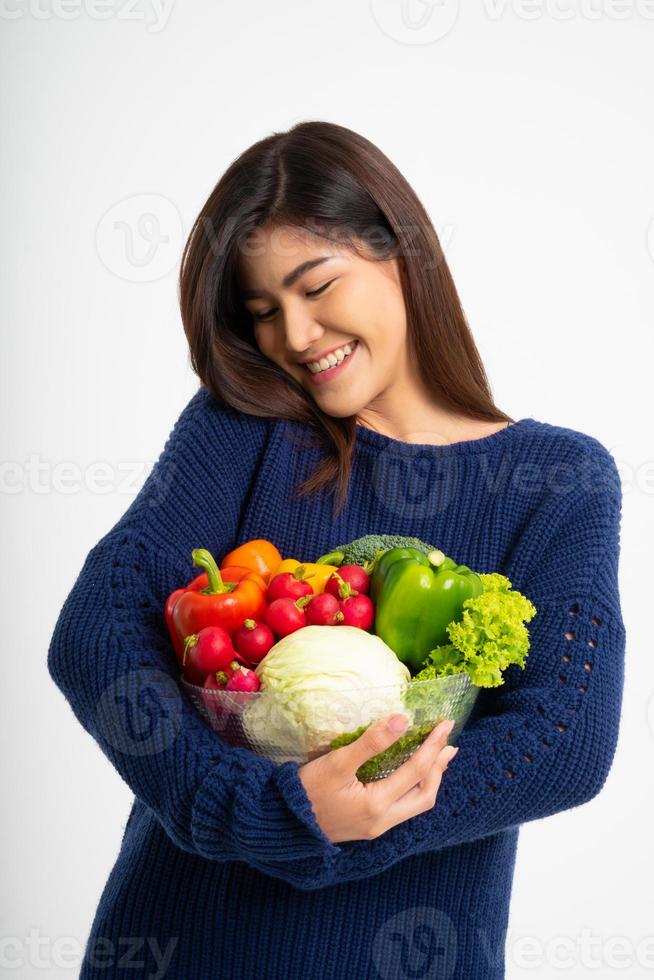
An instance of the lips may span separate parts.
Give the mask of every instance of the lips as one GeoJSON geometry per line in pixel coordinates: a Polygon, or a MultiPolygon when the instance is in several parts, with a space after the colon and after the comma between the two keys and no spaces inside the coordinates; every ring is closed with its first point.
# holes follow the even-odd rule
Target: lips
{"type": "Polygon", "coordinates": [[[348,345],[353,348],[359,342],[356,340],[349,340],[339,344],[323,353],[318,356],[313,357],[300,363],[307,368],[309,363],[319,363],[322,359],[335,352],[336,350],[341,349],[348,345]]]}

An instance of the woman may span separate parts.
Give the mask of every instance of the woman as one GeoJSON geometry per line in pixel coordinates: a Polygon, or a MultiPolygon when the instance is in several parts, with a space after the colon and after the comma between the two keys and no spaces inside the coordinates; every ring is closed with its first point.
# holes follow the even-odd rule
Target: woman
{"type": "Polygon", "coordinates": [[[602,444],[584,433],[527,418],[515,421],[496,407],[436,234],[413,190],[381,151],[361,136],[335,124],[308,121],[256,143],[231,164],[204,206],[187,241],[180,273],[181,310],[193,366],[203,384],[182,413],[144,487],[122,518],[92,549],[58,619],[49,651],[48,668],[80,720],[136,795],[119,854],[100,900],[82,966],[81,980],[100,977],[250,978],[450,978],[492,980],[503,976],[508,915],[519,825],[581,804],[598,794],[611,766],[619,730],[625,636],[617,587],[621,493],[615,460],[602,444]],[[290,762],[279,765],[227,744],[208,728],[180,690],[161,611],[167,594],[194,575],[190,550],[202,545],[221,557],[239,543],[259,536],[274,541],[283,554],[310,558],[371,531],[416,536],[480,571],[502,571],[537,607],[526,668],[509,667],[502,686],[484,691],[454,753],[444,724],[390,777],[365,786],[356,779],[357,768],[400,736],[381,720],[353,743],[300,767],[290,762]]]}

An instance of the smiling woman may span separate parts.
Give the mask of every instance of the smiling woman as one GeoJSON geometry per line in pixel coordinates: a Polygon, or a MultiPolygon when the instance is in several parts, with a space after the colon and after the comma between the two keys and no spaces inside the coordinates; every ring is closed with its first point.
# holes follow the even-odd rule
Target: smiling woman
{"type": "Polygon", "coordinates": [[[194,368],[218,402],[248,414],[300,422],[319,435],[324,452],[313,473],[299,486],[300,496],[329,486],[337,495],[337,513],[345,503],[358,424],[407,442],[445,444],[483,437],[504,428],[512,419],[494,405],[488,381],[432,222],[412,188],[391,161],[373,143],[347,128],[325,122],[306,122],[257,142],[234,161],[213,190],[193,226],[183,256],[180,274],[181,310],[194,368]]]}
{"type": "Polygon", "coordinates": [[[133,810],[89,935],[79,980],[105,980],[108,956],[126,937],[151,937],[139,977],[162,975],[153,950],[167,950],[171,977],[187,980],[354,980],[425,976],[454,980],[501,980],[519,826],[585,803],[600,791],[611,767],[618,734],[625,642],[618,583],[621,488],[615,460],[597,438],[529,418],[512,421],[496,408],[435,233],[417,197],[394,166],[366,139],[341,127],[319,122],[302,124],[248,148],[219,181],[190,233],[180,273],[181,305],[193,366],[203,383],[179,417],[149,478],[123,516],[91,550],[58,618],[48,653],[48,668],[84,726],[135,794],[133,810]],[[359,767],[402,737],[386,715],[357,738],[304,764],[273,761],[229,744],[202,719],[181,688],[163,611],[170,595],[197,573],[189,558],[200,545],[223,559],[243,542],[261,538],[307,563],[371,532],[429,541],[463,566],[502,573],[537,609],[526,667],[510,664],[503,684],[489,695],[453,747],[444,723],[392,775],[366,785],[357,778],[359,767]],[[334,514],[327,484],[348,504],[334,514]]]}

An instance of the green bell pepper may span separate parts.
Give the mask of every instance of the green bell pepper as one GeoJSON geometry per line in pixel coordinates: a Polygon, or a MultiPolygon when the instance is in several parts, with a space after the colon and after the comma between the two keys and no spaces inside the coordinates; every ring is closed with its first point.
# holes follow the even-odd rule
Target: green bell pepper
{"type": "Polygon", "coordinates": [[[449,642],[447,627],[453,621],[461,621],[463,614],[463,601],[483,593],[482,579],[466,565],[459,565],[437,548],[426,555],[414,548],[392,548],[377,556],[371,579],[370,594],[375,603],[376,611],[374,630],[414,674],[418,672],[431,649],[449,642]]]}

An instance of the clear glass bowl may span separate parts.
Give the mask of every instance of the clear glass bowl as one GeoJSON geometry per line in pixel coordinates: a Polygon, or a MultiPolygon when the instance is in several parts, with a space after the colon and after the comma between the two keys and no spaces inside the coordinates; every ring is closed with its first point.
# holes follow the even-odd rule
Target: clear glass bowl
{"type": "Polygon", "coordinates": [[[357,772],[359,780],[367,782],[387,776],[407,760],[436,726],[444,719],[455,719],[455,724],[448,738],[448,744],[455,741],[466,723],[481,689],[472,683],[468,674],[463,672],[434,679],[392,686],[334,691],[318,687],[293,693],[267,691],[245,692],[206,689],[192,684],[180,676],[180,681],[194,705],[212,729],[230,745],[245,748],[276,763],[292,760],[302,764],[356,738],[371,724],[395,712],[405,712],[410,720],[409,728],[388,749],[364,763],[357,772]],[[306,724],[305,717],[311,718],[311,726],[306,724]]]}

